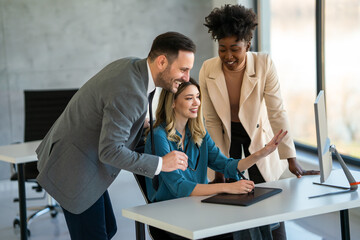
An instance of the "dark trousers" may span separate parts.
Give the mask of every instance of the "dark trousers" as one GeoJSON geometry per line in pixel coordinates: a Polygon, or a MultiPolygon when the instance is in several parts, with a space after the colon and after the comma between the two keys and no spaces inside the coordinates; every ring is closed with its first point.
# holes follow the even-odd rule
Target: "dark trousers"
{"type": "Polygon", "coordinates": [[[72,240],[110,240],[115,234],[117,230],[117,226],[110,199],[108,192],[107,191],[88,209],[80,214],[75,214],[71,213],[63,208],[63,210],[68,228],[72,240]]]}
{"type": "MultiPolygon", "coordinates": [[[[243,126],[240,122],[231,122],[231,136],[230,157],[238,159],[242,157],[241,148],[241,144],[243,147],[245,157],[250,156],[249,148],[251,140],[243,126]]],[[[265,182],[265,181],[255,163],[253,166],[248,169],[249,176],[250,180],[254,181],[255,184],[265,182]]],[[[284,222],[280,222],[280,226],[272,231],[272,235],[274,240],[286,240],[286,234],[284,222]]]]}

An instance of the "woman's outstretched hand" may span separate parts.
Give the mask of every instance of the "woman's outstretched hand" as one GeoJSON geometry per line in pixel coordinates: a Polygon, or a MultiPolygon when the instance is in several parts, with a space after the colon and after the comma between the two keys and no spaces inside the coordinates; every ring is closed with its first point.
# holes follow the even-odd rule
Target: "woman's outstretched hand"
{"type": "Polygon", "coordinates": [[[283,139],[286,135],[287,135],[288,131],[284,131],[281,129],[272,139],[268,144],[267,143],[263,149],[265,154],[267,155],[271,153],[277,149],[278,145],[283,139]]]}
{"type": "Polygon", "coordinates": [[[278,146],[278,145],[286,135],[287,131],[280,130],[272,139],[272,140],[261,149],[258,151],[243,159],[238,162],[238,167],[239,171],[243,171],[249,168],[259,160],[265,157],[274,151],[275,151],[278,146]]]}

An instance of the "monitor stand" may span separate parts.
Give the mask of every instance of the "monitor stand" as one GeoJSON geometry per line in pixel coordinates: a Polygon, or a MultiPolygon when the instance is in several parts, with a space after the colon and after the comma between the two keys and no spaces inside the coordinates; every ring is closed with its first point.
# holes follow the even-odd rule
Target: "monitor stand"
{"type": "Polygon", "coordinates": [[[348,180],[350,187],[345,187],[333,185],[326,184],[322,183],[314,182],[312,183],[315,184],[323,186],[336,188],[345,190],[343,191],[334,192],[318,195],[308,197],[310,198],[314,198],[326,196],[339,194],[352,192],[357,190],[359,182],[356,182],[354,178],[349,170],[341,156],[336,149],[335,145],[331,145],[329,148],[330,152],[335,154],[337,159],[339,162],[344,172],[346,177],[348,180]]]}

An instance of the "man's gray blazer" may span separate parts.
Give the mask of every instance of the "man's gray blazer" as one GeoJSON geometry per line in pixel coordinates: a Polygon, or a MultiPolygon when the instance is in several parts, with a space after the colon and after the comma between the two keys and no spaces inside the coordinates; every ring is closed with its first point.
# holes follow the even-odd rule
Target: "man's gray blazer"
{"type": "MultiPolygon", "coordinates": [[[[122,169],[152,178],[158,165],[159,157],[146,154],[139,154],[133,151],[140,138],[141,131],[147,110],[148,101],[147,97],[148,75],[146,59],[127,58],[118,60],[108,65],[81,87],[71,100],[64,111],[54,124],[41,143],[36,152],[38,156],[38,169],[40,173],[37,179],[41,186],[52,196],[56,199],[63,208],[75,214],[81,213],[93,205],[107,189],[122,169]]],[[[121,192],[117,194],[127,194],[121,192]]]]}

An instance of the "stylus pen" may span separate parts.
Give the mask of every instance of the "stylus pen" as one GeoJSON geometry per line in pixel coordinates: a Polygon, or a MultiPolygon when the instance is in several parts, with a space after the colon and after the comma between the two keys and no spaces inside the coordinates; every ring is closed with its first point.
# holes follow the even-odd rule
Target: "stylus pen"
{"type": "MultiPolygon", "coordinates": [[[[243,180],[248,180],[241,172],[237,169],[238,174],[240,175],[243,180]]],[[[247,192],[249,193],[247,194],[254,193],[254,187],[251,192],[247,192]]]]}
{"type": "MultiPolygon", "coordinates": [[[[236,169],[238,173],[241,177],[243,180],[248,180],[237,167],[236,169]]],[[[242,156],[245,156],[244,152],[243,145],[241,145],[242,151],[242,156]]],[[[254,193],[254,187],[251,192],[250,192],[247,194],[254,193]]]]}
{"type": "Polygon", "coordinates": [[[240,175],[243,180],[248,180],[241,172],[237,169],[238,174],[240,175]]]}
{"type": "MultiPolygon", "coordinates": [[[[243,180],[249,180],[238,170],[240,169],[236,168],[238,173],[241,177],[243,180]]],[[[241,156],[245,156],[243,145],[241,143],[241,156]]]]}

